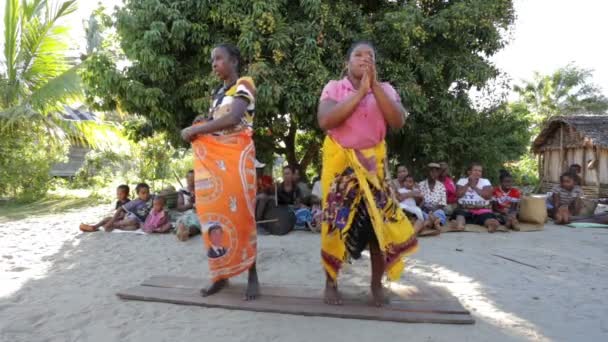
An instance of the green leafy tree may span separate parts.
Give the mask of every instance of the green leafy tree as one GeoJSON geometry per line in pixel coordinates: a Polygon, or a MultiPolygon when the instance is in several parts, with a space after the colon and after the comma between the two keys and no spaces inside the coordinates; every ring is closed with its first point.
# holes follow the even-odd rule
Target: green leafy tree
{"type": "Polygon", "coordinates": [[[535,135],[539,133],[541,125],[553,115],[566,115],[578,113],[585,114],[605,114],[608,109],[608,98],[602,94],[600,88],[591,82],[592,72],[570,64],[565,67],[559,69],[550,75],[542,75],[536,71],[532,79],[514,87],[514,91],[519,95],[519,99],[513,105],[516,110],[526,112],[534,124],[534,131],[535,135]]]}
{"type": "MultiPolygon", "coordinates": [[[[519,96],[518,100],[509,105],[510,111],[521,117],[527,118],[531,124],[529,129],[531,138],[536,137],[540,132],[544,123],[554,115],[567,115],[579,113],[584,114],[605,114],[608,109],[608,98],[602,94],[598,86],[591,83],[592,72],[570,64],[549,75],[545,75],[535,72],[532,79],[515,86],[514,90],[519,96]]],[[[522,181],[527,180],[532,184],[538,183],[538,165],[535,157],[528,149],[513,166],[516,177],[522,181]]],[[[532,146],[530,141],[527,146],[532,146]]]]}
{"type": "Polygon", "coordinates": [[[407,128],[390,136],[391,151],[403,161],[415,159],[420,162],[443,159],[454,163],[459,168],[472,159],[487,158],[493,168],[521,152],[522,146],[510,143],[517,140],[508,129],[500,132],[506,143],[496,142],[485,148],[475,136],[494,137],[487,124],[502,126],[514,120],[495,103],[492,110],[477,111],[472,108],[467,92],[473,87],[482,87],[499,72],[487,59],[505,45],[502,33],[514,22],[513,6],[511,0],[413,1],[393,1],[251,0],[215,1],[126,0],[124,6],[115,13],[113,25],[119,35],[121,47],[131,64],[118,69],[116,59],[106,54],[99,54],[88,59],[84,77],[89,102],[100,108],[116,108],[147,117],[156,130],[166,130],[177,140],[179,130],[190,124],[195,115],[208,111],[210,90],[218,84],[210,70],[209,56],[214,45],[221,42],[234,42],[241,49],[246,69],[242,72],[252,76],[258,84],[255,130],[258,153],[265,162],[274,153],[284,154],[289,163],[305,167],[318,159],[322,135],[316,124],[316,108],[321,89],[328,80],[342,77],[346,49],[356,39],[370,39],[377,45],[380,78],[394,84],[412,115],[407,128]],[[473,126],[477,131],[465,131],[473,126]],[[481,156],[489,151],[491,156],[481,156]]]}
{"type": "Polygon", "coordinates": [[[76,1],[16,0],[7,0],[4,5],[4,36],[0,61],[0,132],[3,141],[0,145],[0,159],[3,163],[0,178],[0,195],[32,199],[45,193],[50,184],[49,170],[53,164],[64,159],[67,152],[67,145],[74,142],[86,143],[94,147],[107,147],[120,136],[120,131],[113,125],[95,121],[73,122],[64,120],[61,115],[66,104],[82,98],[83,94],[80,78],[78,74],[78,59],[70,56],[69,28],[60,23],[76,11],[76,1]]]}

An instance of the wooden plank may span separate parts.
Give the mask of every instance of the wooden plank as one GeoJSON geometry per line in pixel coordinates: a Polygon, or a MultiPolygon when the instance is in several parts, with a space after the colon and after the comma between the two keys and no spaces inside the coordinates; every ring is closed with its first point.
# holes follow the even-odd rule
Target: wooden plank
{"type": "MultiPolygon", "coordinates": [[[[387,294],[391,301],[439,301],[452,303],[451,310],[460,310],[463,312],[468,312],[462,307],[457,298],[450,294],[447,290],[411,280],[411,284],[405,286],[401,285],[398,287],[386,288],[387,294]]],[[[261,284],[260,288],[263,295],[284,296],[310,298],[322,298],[323,294],[323,288],[317,287],[289,284],[272,285],[268,284],[261,284]]],[[[198,279],[180,276],[153,276],[143,282],[141,286],[147,286],[171,288],[176,288],[199,289],[208,284],[208,279],[198,279]]],[[[345,299],[363,298],[369,296],[369,291],[367,287],[348,286],[340,286],[340,291],[345,299]]],[[[231,280],[230,286],[225,289],[226,293],[240,294],[244,293],[245,288],[245,284],[236,280],[231,280]]]]}
{"type": "Polygon", "coordinates": [[[362,303],[345,301],[344,306],[333,306],[324,304],[320,298],[300,298],[265,296],[255,301],[245,301],[240,298],[229,293],[221,293],[208,297],[201,297],[197,289],[151,287],[153,286],[137,286],[117,293],[121,299],[148,301],[226,309],[310,316],[315,316],[352,319],[372,320],[396,322],[421,323],[474,324],[474,320],[469,314],[453,313],[421,312],[413,312],[401,306],[393,304],[380,308],[373,307],[362,303]]]}

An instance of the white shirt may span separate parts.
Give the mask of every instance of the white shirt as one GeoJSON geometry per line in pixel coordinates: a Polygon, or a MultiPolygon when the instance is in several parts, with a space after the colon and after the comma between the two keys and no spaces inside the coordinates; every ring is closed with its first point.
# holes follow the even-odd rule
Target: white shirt
{"type": "Polygon", "coordinates": [[[313,185],[312,194],[313,195],[320,199],[322,199],[321,186],[321,185],[320,181],[316,181],[313,185]]]}
{"type": "MultiPolygon", "coordinates": [[[[468,188],[466,193],[460,198],[458,200],[459,205],[465,208],[471,208],[469,209],[478,208],[490,208],[490,201],[483,198],[472,188],[468,188]]],[[[480,178],[476,185],[476,189],[481,190],[485,187],[491,186],[489,179],[480,178]]],[[[469,183],[469,178],[461,178],[456,184],[463,187],[469,183]]]]}
{"type": "MultiPolygon", "coordinates": [[[[402,205],[408,207],[415,207],[417,206],[415,198],[411,197],[409,198],[407,198],[399,203],[402,205]]],[[[402,187],[403,188],[399,188],[398,190],[400,194],[406,194],[415,191],[417,191],[417,189],[411,190],[407,189],[402,187]]]]}

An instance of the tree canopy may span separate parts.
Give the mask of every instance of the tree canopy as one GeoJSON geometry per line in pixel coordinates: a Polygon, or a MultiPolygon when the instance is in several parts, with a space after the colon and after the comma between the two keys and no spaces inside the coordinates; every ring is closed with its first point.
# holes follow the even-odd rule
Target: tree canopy
{"type": "Polygon", "coordinates": [[[487,162],[495,169],[506,160],[516,159],[524,150],[528,139],[520,139],[526,121],[514,116],[498,103],[478,112],[472,107],[468,92],[472,87],[482,87],[500,72],[487,59],[506,45],[503,36],[515,19],[511,0],[396,1],[250,0],[215,1],[191,0],[125,0],[124,6],[114,13],[112,26],[116,28],[122,49],[130,65],[117,69],[117,62],[110,54],[98,53],[90,57],[82,77],[87,85],[87,99],[98,108],[122,110],[147,117],[156,130],[165,130],[177,140],[179,129],[189,125],[196,115],[207,110],[211,91],[218,82],[211,73],[210,54],[214,45],[223,42],[235,43],[241,50],[246,67],[243,73],[252,76],[258,85],[255,126],[257,151],[261,160],[268,161],[272,153],[283,153],[290,164],[306,166],[318,157],[322,133],[316,124],[316,108],[321,90],[328,81],[342,77],[347,49],[354,40],[365,39],[372,40],[378,49],[379,79],[391,82],[398,90],[406,108],[412,113],[407,127],[389,137],[390,151],[403,162],[419,165],[432,160],[448,160],[459,170],[472,159],[487,162]]]}
{"type": "Polygon", "coordinates": [[[531,80],[527,80],[514,87],[514,91],[519,95],[519,99],[513,105],[515,110],[521,111],[528,115],[534,125],[533,129],[536,134],[540,132],[540,127],[546,120],[555,115],[584,114],[605,114],[608,109],[608,98],[602,94],[598,86],[592,83],[590,79],[592,74],[590,70],[583,69],[573,64],[569,64],[546,76],[536,72],[531,80]]]}

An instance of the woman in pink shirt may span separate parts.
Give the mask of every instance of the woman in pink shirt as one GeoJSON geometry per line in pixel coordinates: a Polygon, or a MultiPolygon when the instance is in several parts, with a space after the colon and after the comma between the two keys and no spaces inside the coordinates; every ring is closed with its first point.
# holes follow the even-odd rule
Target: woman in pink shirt
{"type": "Polygon", "coordinates": [[[340,268],[349,256],[358,259],[365,248],[369,246],[372,264],[371,288],[374,304],[380,306],[384,301],[381,281],[384,271],[391,280],[399,279],[403,266],[403,256],[414,251],[417,245],[414,229],[395,202],[391,199],[384,175],[386,152],[385,139],[387,125],[396,130],[403,126],[406,114],[396,90],[389,84],[377,81],[374,45],[368,42],[355,42],[349,50],[347,56],[347,76],[341,80],[330,81],[322,91],[317,116],[319,125],[327,134],[323,148],[323,167],[321,181],[323,197],[322,248],[322,260],[327,277],[324,301],[329,304],[342,304],[337,287],[337,279],[340,268]]]}
{"type": "Polygon", "coordinates": [[[439,179],[444,185],[446,189],[447,201],[446,214],[450,215],[455,208],[457,204],[458,199],[456,187],[455,183],[449,175],[449,167],[446,162],[442,162],[438,165],[440,165],[440,172],[439,179]]]}

